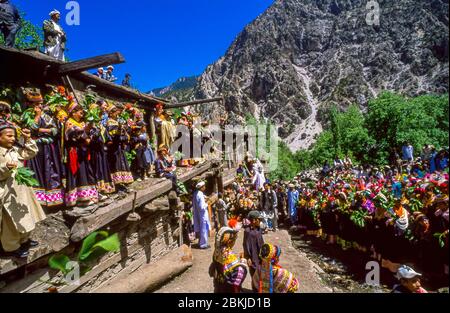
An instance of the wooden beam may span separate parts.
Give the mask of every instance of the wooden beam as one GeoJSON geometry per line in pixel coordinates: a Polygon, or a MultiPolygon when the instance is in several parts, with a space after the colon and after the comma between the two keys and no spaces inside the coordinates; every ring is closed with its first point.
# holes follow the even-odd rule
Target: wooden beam
{"type": "MultiPolygon", "coordinates": [[[[71,232],[71,240],[78,243],[91,233],[107,225],[121,216],[132,211],[132,196],[130,195],[126,198],[118,201],[108,206],[100,208],[91,215],[84,217],[78,219],[72,227],[71,232]]],[[[172,183],[163,177],[162,179],[153,179],[153,184],[149,184],[147,189],[141,190],[137,192],[137,198],[135,204],[138,207],[145,205],[151,201],[154,200],[172,190],[172,183]]],[[[200,165],[181,175],[178,180],[184,183],[195,177],[200,175],[209,170],[211,166],[211,162],[205,162],[204,164],[200,165]]]]}
{"type": "Polygon", "coordinates": [[[150,109],[151,107],[142,105],[145,104],[150,104],[155,105],[158,103],[165,103],[155,99],[153,97],[135,90],[110,82],[104,79],[98,77],[88,72],[87,72],[73,74],[73,76],[77,79],[85,83],[86,84],[95,85],[97,88],[102,89],[112,94],[116,94],[122,97],[131,99],[142,102],[137,104],[138,107],[145,109],[150,109]]]}
{"type": "Polygon", "coordinates": [[[195,105],[210,103],[215,102],[222,102],[223,104],[224,98],[222,97],[218,98],[215,98],[200,100],[193,101],[180,103],[170,104],[164,106],[165,109],[173,109],[178,108],[195,105]]]}
{"type": "MultiPolygon", "coordinates": [[[[60,84],[61,77],[66,75],[59,74],[59,70],[61,66],[66,66],[73,63],[65,63],[49,56],[38,51],[26,51],[5,47],[0,45],[0,80],[23,82],[28,81],[35,83],[43,80],[47,83],[60,84]],[[15,71],[19,65],[22,71],[15,71]]],[[[68,74],[74,83],[77,81],[86,85],[94,85],[109,95],[132,102],[138,102],[137,106],[145,110],[149,110],[158,103],[169,104],[168,100],[153,97],[149,95],[130,88],[119,85],[100,78],[86,71],[80,72],[75,71],[68,74]]]]}
{"type": "Polygon", "coordinates": [[[59,75],[68,75],[75,72],[77,73],[85,71],[91,69],[109,65],[114,64],[120,64],[125,62],[125,59],[121,53],[115,51],[115,53],[103,55],[76,61],[59,65],[58,70],[59,75]]]}

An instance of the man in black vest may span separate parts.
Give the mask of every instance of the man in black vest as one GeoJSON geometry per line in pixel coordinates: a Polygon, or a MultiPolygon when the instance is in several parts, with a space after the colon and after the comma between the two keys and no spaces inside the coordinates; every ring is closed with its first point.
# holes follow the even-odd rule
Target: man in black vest
{"type": "Polygon", "coordinates": [[[276,193],[272,188],[272,187],[270,183],[266,183],[265,182],[264,187],[265,190],[261,193],[259,205],[260,205],[260,210],[264,212],[268,215],[272,215],[273,213],[272,222],[272,229],[275,231],[279,230],[278,229],[278,218],[277,197],[276,193]]]}
{"type": "Polygon", "coordinates": [[[14,47],[16,36],[21,27],[20,18],[19,12],[16,7],[9,2],[9,0],[0,0],[0,31],[4,37],[6,47],[14,47]]]}

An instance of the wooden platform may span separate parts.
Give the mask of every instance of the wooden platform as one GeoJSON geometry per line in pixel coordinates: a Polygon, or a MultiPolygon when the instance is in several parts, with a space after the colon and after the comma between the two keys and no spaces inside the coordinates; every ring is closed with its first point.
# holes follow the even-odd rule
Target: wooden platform
{"type": "MultiPolygon", "coordinates": [[[[73,250],[70,245],[81,241],[92,232],[104,228],[122,216],[132,211],[133,194],[129,194],[127,197],[119,201],[114,202],[107,206],[100,208],[91,215],[77,219],[70,230],[67,226],[61,214],[53,215],[38,225],[36,229],[32,234],[32,238],[40,242],[42,244],[37,248],[30,250],[30,256],[25,260],[21,260],[14,258],[4,257],[0,258],[0,284],[3,276],[4,275],[24,267],[24,271],[32,270],[46,265],[49,257],[55,253],[68,250],[73,250]]],[[[136,211],[142,210],[146,204],[156,199],[169,192],[172,188],[170,180],[158,178],[154,178],[149,180],[133,184],[132,188],[137,191],[136,204],[135,202],[136,211]]],[[[185,183],[210,171],[212,165],[211,161],[207,161],[192,168],[181,168],[178,180],[185,183]]]]}

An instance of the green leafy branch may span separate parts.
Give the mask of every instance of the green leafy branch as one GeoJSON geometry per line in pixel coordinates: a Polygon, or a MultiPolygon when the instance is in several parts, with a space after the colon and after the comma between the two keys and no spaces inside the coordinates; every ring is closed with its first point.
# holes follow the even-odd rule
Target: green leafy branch
{"type": "Polygon", "coordinates": [[[366,224],[366,218],[368,215],[367,211],[363,210],[359,209],[361,210],[356,210],[351,213],[350,220],[357,226],[361,228],[364,228],[366,224]]]}
{"type": "Polygon", "coordinates": [[[183,159],[185,155],[179,151],[177,151],[174,153],[174,157],[176,161],[178,161],[183,159]]]}
{"type": "Polygon", "coordinates": [[[67,106],[69,102],[68,101],[64,96],[58,93],[53,94],[55,95],[46,95],[45,97],[45,101],[49,107],[52,112],[55,112],[58,106],[65,107],[67,106]]]}
{"type": "Polygon", "coordinates": [[[35,113],[34,108],[30,108],[26,110],[25,110],[22,115],[20,119],[23,126],[27,128],[33,128],[33,127],[35,124],[35,113]]]}
{"type": "Polygon", "coordinates": [[[99,107],[97,107],[90,110],[88,110],[86,117],[86,121],[92,123],[98,123],[101,119],[101,111],[99,107]]]}
{"type": "Polygon", "coordinates": [[[15,179],[16,183],[20,185],[24,185],[30,187],[39,187],[39,182],[36,180],[34,172],[28,168],[24,167],[20,167],[15,170],[15,179]]]}
{"type": "MultiPolygon", "coordinates": [[[[84,239],[80,250],[75,261],[80,265],[80,273],[82,277],[92,269],[92,263],[98,260],[103,255],[109,252],[117,252],[120,248],[120,241],[117,233],[110,236],[108,232],[104,231],[98,231],[92,233],[84,239]]],[[[50,268],[60,271],[65,276],[73,270],[67,265],[72,260],[66,255],[59,254],[51,257],[48,262],[50,268]]],[[[56,283],[50,283],[53,285],[58,286],[62,285],[60,281],[56,283]]]]}
{"type": "Polygon", "coordinates": [[[137,151],[133,150],[130,152],[125,151],[125,155],[129,165],[130,167],[132,163],[136,157],[136,152],[137,151]]]}
{"type": "Polygon", "coordinates": [[[445,247],[445,243],[446,237],[448,233],[444,232],[445,233],[435,233],[433,236],[438,239],[439,245],[442,249],[443,248],[445,247]]]}

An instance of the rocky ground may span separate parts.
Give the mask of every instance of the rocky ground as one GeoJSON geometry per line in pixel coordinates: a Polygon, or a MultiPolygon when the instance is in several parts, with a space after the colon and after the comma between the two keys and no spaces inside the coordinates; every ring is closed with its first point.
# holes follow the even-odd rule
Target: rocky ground
{"type": "MultiPolygon", "coordinates": [[[[320,267],[323,271],[320,275],[321,279],[335,292],[342,293],[387,293],[391,291],[393,286],[398,283],[393,273],[386,269],[381,268],[380,273],[380,286],[376,287],[369,286],[365,283],[365,279],[368,272],[366,269],[367,262],[374,261],[365,254],[353,250],[343,251],[340,247],[327,245],[323,240],[309,237],[307,238],[302,235],[292,235],[293,246],[304,254],[312,261],[320,267]]],[[[448,293],[448,287],[442,287],[446,285],[445,279],[438,280],[430,279],[425,272],[422,281],[423,286],[430,292],[439,292],[448,293]]]]}
{"type": "MultiPolygon", "coordinates": [[[[325,293],[333,291],[322,280],[321,275],[325,273],[303,253],[295,249],[291,242],[290,236],[287,231],[283,230],[275,233],[270,233],[265,236],[265,241],[280,245],[283,251],[281,257],[280,264],[294,273],[299,280],[300,284],[300,288],[299,293],[325,293]]],[[[213,293],[213,288],[212,280],[208,274],[208,270],[213,252],[213,248],[205,250],[192,249],[194,259],[192,267],[156,292],[159,293],[213,293]]],[[[234,251],[238,253],[242,252],[242,245],[243,233],[241,232],[236,243],[234,251]]],[[[251,281],[247,278],[244,284],[244,288],[246,292],[251,292],[251,281]]],[[[209,242],[213,247],[213,237],[209,242]]]]}
{"type": "MultiPolygon", "coordinates": [[[[265,235],[265,241],[280,245],[283,251],[281,256],[280,263],[283,267],[293,272],[299,280],[300,284],[299,293],[388,293],[397,282],[393,274],[385,269],[381,269],[381,286],[375,287],[370,286],[365,283],[365,277],[367,273],[365,266],[370,259],[361,253],[354,251],[343,251],[336,246],[329,246],[319,239],[306,238],[302,235],[292,234],[285,230],[265,235]]],[[[160,293],[213,293],[212,279],[208,276],[208,268],[210,264],[213,250],[200,250],[193,248],[192,252],[194,257],[193,266],[184,273],[155,292],[160,293]]],[[[448,288],[440,288],[425,278],[423,282],[425,288],[433,292],[448,292],[448,288]]],[[[234,251],[238,253],[242,251],[242,244],[243,234],[241,233],[236,244],[234,251]]],[[[244,292],[251,292],[250,280],[247,278],[244,284],[244,292]]],[[[210,242],[213,247],[213,237],[210,242]]]]}

